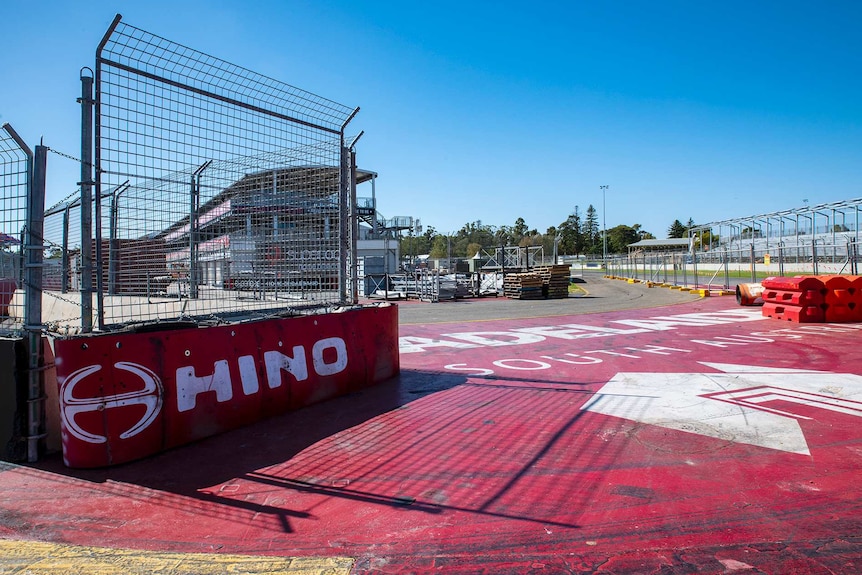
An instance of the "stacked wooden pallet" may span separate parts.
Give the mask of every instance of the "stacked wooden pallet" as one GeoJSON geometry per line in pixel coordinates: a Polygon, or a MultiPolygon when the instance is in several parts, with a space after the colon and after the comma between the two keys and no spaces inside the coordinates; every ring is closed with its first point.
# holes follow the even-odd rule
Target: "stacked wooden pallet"
{"type": "Polygon", "coordinates": [[[514,273],[508,274],[504,277],[504,296],[514,299],[543,299],[543,281],[540,275],[533,273],[514,273]]]}
{"type": "Polygon", "coordinates": [[[548,298],[556,299],[568,297],[568,290],[570,271],[569,265],[552,265],[550,266],[537,267],[534,271],[542,277],[543,282],[546,287],[546,294],[548,298]]]}

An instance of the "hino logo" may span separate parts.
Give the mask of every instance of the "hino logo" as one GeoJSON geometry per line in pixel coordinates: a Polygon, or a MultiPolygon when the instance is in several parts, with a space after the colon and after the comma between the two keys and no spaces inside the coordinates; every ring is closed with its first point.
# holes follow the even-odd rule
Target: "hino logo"
{"type": "MultiPolygon", "coordinates": [[[[61,416],[66,429],[73,436],[83,441],[96,444],[107,442],[106,436],[84,429],[76,419],[79,414],[94,412],[133,405],[143,405],[147,410],[137,423],[119,435],[120,440],[133,437],[152,424],[163,405],[163,386],[158,376],[148,368],[131,362],[116,362],[113,367],[139,377],[143,384],[139,390],[114,395],[82,397],[82,389],[75,395],[76,387],[87,378],[102,369],[102,365],[92,365],[79,369],[66,378],[61,387],[61,416]]],[[[311,369],[317,376],[329,376],[345,371],[348,361],[346,342],[338,336],[319,340],[312,345],[309,359],[305,347],[298,345],[292,348],[291,355],[272,350],[263,353],[266,383],[270,390],[282,386],[283,372],[287,372],[297,381],[307,380],[311,369]]],[[[181,413],[195,409],[197,396],[202,393],[214,392],[219,403],[231,401],[235,395],[228,359],[214,362],[212,374],[198,376],[193,365],[176,369],[176,391],[177,411],[181,413]]],[[[243,394],[247,396],[260,392],[257,357],[253,355],[243,355],[236,359],[243,394]]]]}
{"type": "Polygon", "coordinates": [[[76,420],[76,415],[133,405],[144,405],[145,413],[135,425],[120,434],[121,440],[135,436],[151,424],[160,411],[162,404],[163,387],[157,375],[146,367],[130,362],[116,362],[114,367],[137,376],[142,382],[142,388],[134,391],[106,396],[90,397],[75,397],[75,389],[85,378],[102,369],[102,365],[92,365],[79,369],[66,378],[61,387],[60,392],[62,402],[61,417],[67,431],[75,437],[85,442],[97,444],[106,442],[108,437],[84,430],[76,420]]]}
{"type": "MultiPolygon", "coordinates": [[[[197,376],[193,366],[182,367],[176,370],[177,408],[180,413],[194,409],[197,395],[201,393],[214,391],[218,402],[227,402],[233,398],[233,384],[228,360],[215,361],[212,375],[197,376]]],[[[266,374],[266,384],[271,390],[282,386],[282,372],[287,371],[297,382],[308,379],[308,362],[305,348],[299,345],[292,348],[292,356],[276,351],[268,351],[263,354],[266,374]]],[[[347,348],[343,339],[335,337],[318,340],[311,348],[311,367],[318,376],[327,376],[337,374],[346,368],[348,360],[347,348]]],[[[239,356],[237,360],[242,388],[244,395],[251,395],[258,392],[260,388],[256,358],[251,355],[239,356]]]]}

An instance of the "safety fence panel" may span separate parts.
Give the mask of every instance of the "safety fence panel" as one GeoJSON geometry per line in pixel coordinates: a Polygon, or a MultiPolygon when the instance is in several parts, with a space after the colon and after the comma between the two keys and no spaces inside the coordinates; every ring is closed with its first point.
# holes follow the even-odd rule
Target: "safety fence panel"
{"type": "Polygon", "coordinates": [[[94,325],[107,329],[132,322],[187,318],[232,318],[302,311],[351,301],[348,276],[352,238],[348,221],[354,157],[345,141],[344,128],[358,111],[125,24],[118,15],[98,47],[95,73],[93,234],[77,269],[73,261],[71,273],[82,275],[82,289],[96,293],[94,325]],[[88,252],[93,264],[88,275],[88,252]]]}
{"type": "Polygon", "coordinates": [[[81,223],[81,206],[80,189],[63,200],[45,210],[44,227],[44,260],[42,269],[43,307],[43,319],[46,328],[49,332],[64,335],[80,331],[82,314],[81,297],[82,268],[81,263],[82,242],[81,223]]]}
{"type": "Polygon", "coordinates": [[[612,257],[608,260],[607,273],[612,276],[635,279],[640,281],[706,289],[734,289],[739,283],[758,282],[767,277],[775,276],[816,275],[822,274],[855,275],[859,273],[859,242],[852,236],[838,237],[836,243],[831,243],[822,237],[810,236],[768,244],[764,242],[737,242],[727,245],[717,245],[706,251],[634,251],[625,256],[612,257]]]}
{"type": "Polygon", "coordinates": [[[9,124],[3,124],[0,134],[0,335],[21,335],[24,325],[24,300],[20,292],[16,298],[15,292],[24,288],[24,247],[26,228],[28,195],[32,173],[33,154],[9,124]]]}

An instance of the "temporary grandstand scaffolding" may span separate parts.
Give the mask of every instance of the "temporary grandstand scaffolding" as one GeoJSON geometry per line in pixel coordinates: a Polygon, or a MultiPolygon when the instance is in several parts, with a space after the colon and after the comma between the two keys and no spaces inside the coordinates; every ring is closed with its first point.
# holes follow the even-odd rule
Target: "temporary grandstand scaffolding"
{"type": "Polygon", "coordinates": [[[641,281],[708,289],[729,289],[741,282],[756,282],[765,277],[802,274],[859,274],[860,210],[862,202],[861,198],[713,222],[692,227],[689,231],[689,250],[662,250],[630,249],[628,256],[612,258],[608,261],[608,273],[612,276],[632,278],[641,281]]]}
{"type": "Polygon", "coordinates": [[[696,226],[689,231],[700,263],[721,262],[722,258],[771,266],[782,276],[785,271],[802,272],[855,273],[860,239],[860,213],[862,198],[828,203],[709,223],[696,226]]]}

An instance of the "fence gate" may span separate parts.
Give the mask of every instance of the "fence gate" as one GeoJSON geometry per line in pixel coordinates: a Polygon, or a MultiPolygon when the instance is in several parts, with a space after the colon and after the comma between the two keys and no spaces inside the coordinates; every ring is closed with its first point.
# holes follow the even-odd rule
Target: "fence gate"
{"type": "Polygon", "coordinates": [[[80,252],[72,257],[73,278],[79,278],[83,331],[135,322],[182,318],[199,319],[260,315],[354,302],[356,289],[349,272],[355,260],[354,235],[348,221],[355,159],[343,130],[358,111],[133,27],[117,16],[98,47],[95,71],[82,73],[83,141],[87,142],[88,114],[92,110],[94,153],[82,148],[82,185],[80,206],[81,222],[80,252]]]}

